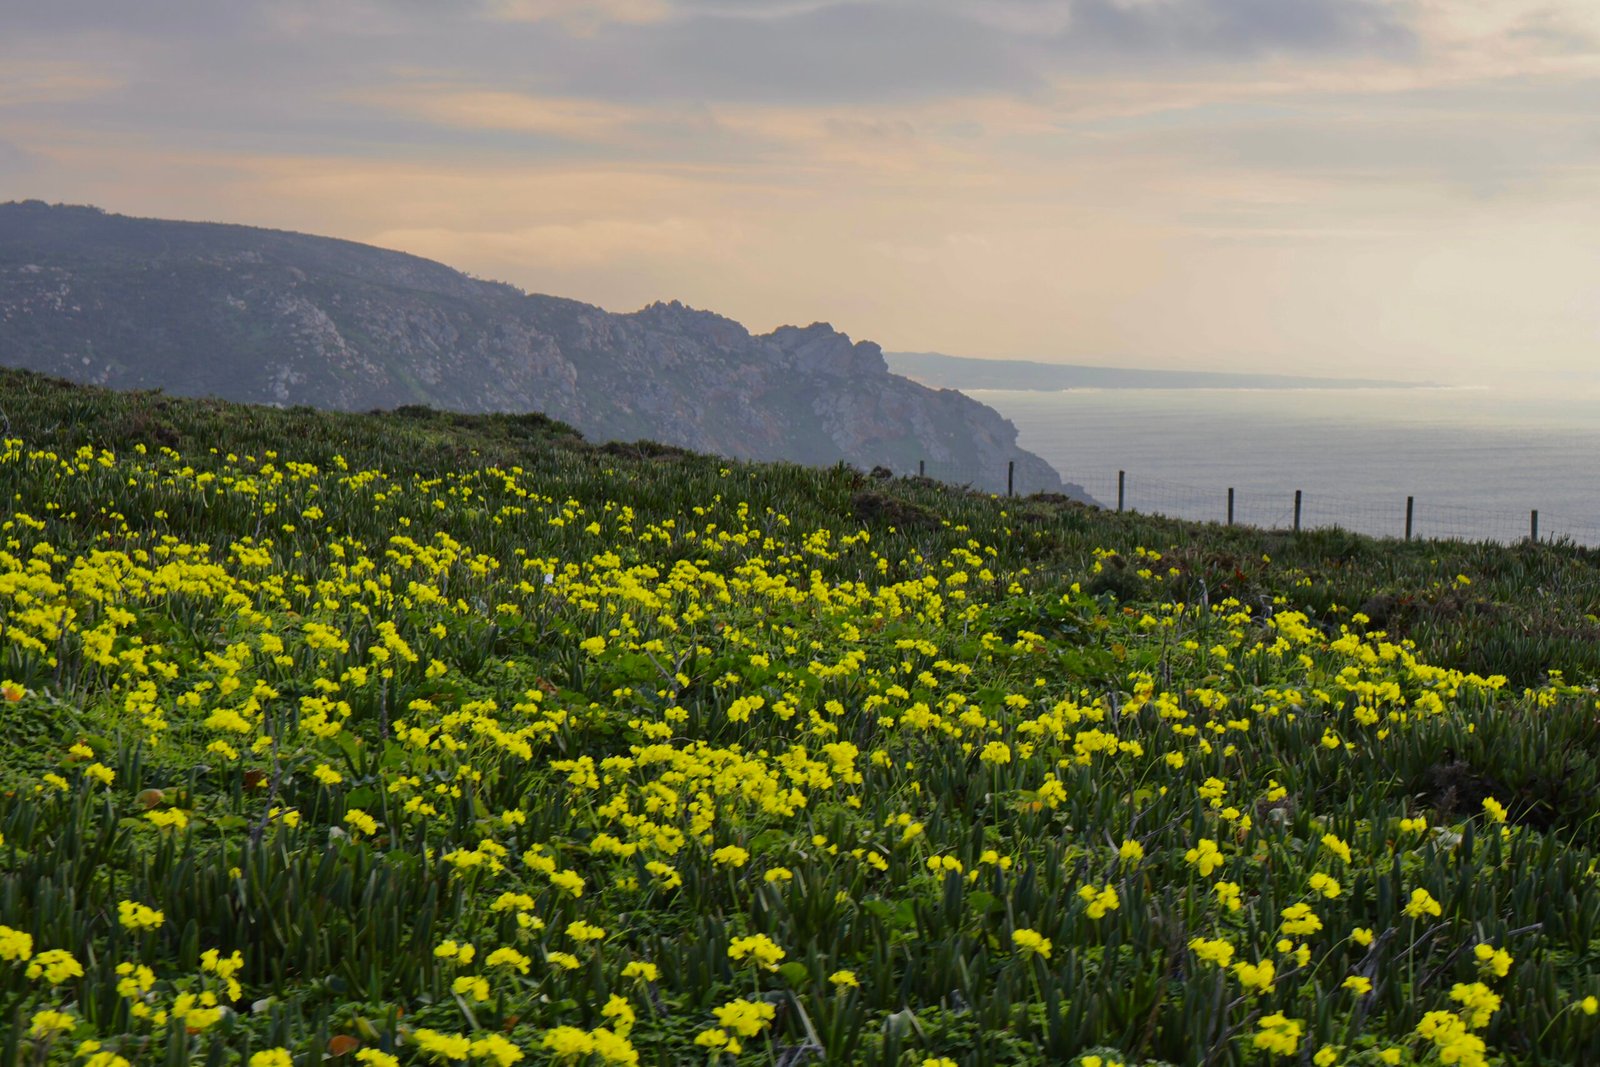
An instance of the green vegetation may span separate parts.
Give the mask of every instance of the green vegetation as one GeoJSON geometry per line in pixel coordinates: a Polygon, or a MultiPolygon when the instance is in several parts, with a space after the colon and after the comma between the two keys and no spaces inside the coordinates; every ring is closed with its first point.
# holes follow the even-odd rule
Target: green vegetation
{"type": "Polygon", "coordinates": [[[1004,499],[851,470],[739,464],[652,444],[595,446],[543,416],[454,416],[415,408],[363,416],[103,392],[0,371],[0,716],[0,1064],[626,1063],[1582,1063],[1600,1061],[1600,825],[1593,816],[1600,777],[1600,578],[1591,553],[1572,546],[1379,542],[1334,531],[1293,535],[1104,513],[1055,498],[1004,499]]]}

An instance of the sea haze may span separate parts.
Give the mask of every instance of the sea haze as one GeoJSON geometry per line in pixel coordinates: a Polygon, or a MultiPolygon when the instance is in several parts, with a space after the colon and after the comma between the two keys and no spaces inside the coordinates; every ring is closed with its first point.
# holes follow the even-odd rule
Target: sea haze
{"type": "Polygon", "coordinates": [[[1538,508],[1540,537],[1567,536],[1589,545],[1600,541],[1600,389],[1588,386],[1542,393],[1463,388],[1381,389],[1177,389],[1032,391],[967,390],[1018,425],[1021,445],[1041,456],[1108,506],[1116,503],[1118,470],[1126,471],[1126,505],[1137,510],[1205,520],[1224,519],[1227,487],[1234,487],[1236,521],[1282,527],[1291,523],[1294,491],[1303,490],[1303,524],[1341,527],[1382,536],[1403,535],[1406,496],[1415,496],[1415,536],[1509,541],[1528,535],[1531,510],[1538,508]]]}

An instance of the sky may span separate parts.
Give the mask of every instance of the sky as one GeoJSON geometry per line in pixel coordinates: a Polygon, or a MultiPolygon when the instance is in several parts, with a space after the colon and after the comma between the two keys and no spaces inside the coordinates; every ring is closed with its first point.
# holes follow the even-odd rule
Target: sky
{"type": "Polygon", "coordinates": [[[1467,384],[1600,382],[1600,4],[1590,0],[256,0],[0,0],[0,198],[93,204],[124,214],[246,223],[348,238],[424,255],[477,275],[626,312],[662,298],[715,310],[758,330],[820,320],[889,349],[1111,365],[1429,379],[1467,384]]]}

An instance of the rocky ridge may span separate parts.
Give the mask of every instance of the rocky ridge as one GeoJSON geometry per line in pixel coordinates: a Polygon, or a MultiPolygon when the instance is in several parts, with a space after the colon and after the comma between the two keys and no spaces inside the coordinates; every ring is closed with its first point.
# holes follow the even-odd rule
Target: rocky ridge
{"type": "Polygon", "coordinates": [[[646,439],[738,458],[881,467],[908,474],[925,462],[928,475],[1003,491],[1008,462],[1015,462],[1017,490],[1084,496],[1038,457],[1016,447],[1016,428],[995,411],[957,391],[931,389],[890,373],[878,344],[853,340],[823,322],[754,335],[732,319],[667,301],[626,315],[473,278],[419,257],[339,240],[241,226],[140,219],[33,201],[0,205],[0,362],[93,384],[251,402],[361,410],[416,404],[463,412],[538,411],[572,424],[594,441],[646,439]]]}

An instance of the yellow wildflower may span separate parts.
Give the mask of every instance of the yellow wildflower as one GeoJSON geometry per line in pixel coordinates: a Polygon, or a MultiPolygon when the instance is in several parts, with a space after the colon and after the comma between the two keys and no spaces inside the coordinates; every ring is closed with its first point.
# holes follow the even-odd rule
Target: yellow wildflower
{"type": "Polygon", "coordinates": [[[1252,1040],[1254,1047],[1281,1055],[1291,1055],[1296,1051],[1303,1031],[1303,1021],[1286,1018],[1281,1012],[1276,1012],[1259,1019],[1258,1030],[1252,1040]]]}
{"type": "Polygon", "coordinates": [[[1442,906],[1426,889],[1418,888],[1413,890],[1409,903],[1403,909],[1404,913],[1413,918],[1421,918],[1426,915],[1437,916],[1442,915],[1442,906]]]}
{"type": "Polygon", "coordinates": [[[1012,937],[1013,944],[1025,957],[1037,955],[1046,959],[1050,958],[1052,947],[1052,942],[1032,929],[1023,929],[1013,930],[1012,937]]]}

